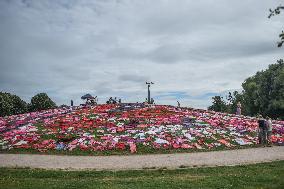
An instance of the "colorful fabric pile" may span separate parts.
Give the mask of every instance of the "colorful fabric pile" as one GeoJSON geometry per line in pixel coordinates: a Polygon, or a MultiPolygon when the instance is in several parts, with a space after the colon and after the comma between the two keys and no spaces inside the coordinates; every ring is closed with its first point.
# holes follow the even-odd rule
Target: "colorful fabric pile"
{"type": "MultiPolygon", "coordinates": [[[[255,118],[195,109],[178,108],[173,106],[155,105],[146,106],[143,104],[107,104],[90,107],[79,107],[72,109],[57,109],[45,111],[0,118],[0,149],[4,150],[19,149],[35,149],[42,152],[50,150],[67,151],[79,150],[94,151],[107,151],[114,150],[129,151],[135,154],[141,146],[153,149],[212,149],[220,147],[231,148],[238,146],[252,145],[257,143],[257,132],[258,124],[255,118]]],[[[272,143],[283,144],[284,140],[284,121],[273,121],[272,143]]]]}

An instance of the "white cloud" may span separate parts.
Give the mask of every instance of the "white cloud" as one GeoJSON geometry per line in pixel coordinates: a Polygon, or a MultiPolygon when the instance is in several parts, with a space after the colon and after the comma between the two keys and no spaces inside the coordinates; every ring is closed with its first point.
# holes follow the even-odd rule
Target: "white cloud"
{"type": "MultiPolygon", "coordinates": [[[[101,103],[111,96],[116,96],[128,101],[143,101],[147,94],[145,80],[150,80],[155,82],[151,89],[154,96],[164,95],[170,92],[176,91],[186,94],[180,101],[184,105],[204,108],[210,104],[211,96],[206,96],[200,100],[205,94],[222,93],[227,90],[240,89],[244,79],[252,75],[257,71],[265,68],[283,56],[283,50],[276,47],[277,36],[283,28],[283,14],[268,20],[268,9],[278,6],[282,1],[271,0],[260,3],[256,0],[249,0],[244,2],[219,0],[193,1],[142,0],[137,1],[121,0],[75,1],[46,1],[27,0],[23,1],[0,1],[0,90],[15,93],[28,101],[36,92],[46,92],[59,104],[68,103],[71,98],[78,104],[83,93],[91,93],[99,96],[101,103]]],[[[177,96],[166,96],[156,99],[156,103],[176,104],[177,96]]]]}

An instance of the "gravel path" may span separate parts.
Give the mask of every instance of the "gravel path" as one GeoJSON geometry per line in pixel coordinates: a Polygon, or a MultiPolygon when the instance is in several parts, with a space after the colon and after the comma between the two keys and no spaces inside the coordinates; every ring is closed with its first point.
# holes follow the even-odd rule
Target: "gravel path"
{"type": "Polygon", "coordinates": [[[42,155],[20,154],[0,154],[0,167],[28,167],[33,168],[56,169],[67,169],[74,170],[85,169],[108,170],[142,169],[153,168],[167,168],[172,169],[182,167],[224,166],[231,165],[250,164],[254,163],[267,162],[278,160],[284,160],[284,146],[277,146],[273,147],[245,149],[222,151],[203,152],[193,153],[160,154],[148,155],[139,155],[117,156],[76,156],[42,155]]]}

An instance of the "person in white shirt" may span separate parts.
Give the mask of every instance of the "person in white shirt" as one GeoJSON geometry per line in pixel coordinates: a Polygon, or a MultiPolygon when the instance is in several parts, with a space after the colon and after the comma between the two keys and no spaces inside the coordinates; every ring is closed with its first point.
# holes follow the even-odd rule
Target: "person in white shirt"
{"type": "Polygon", "coordinates": [[[237,108],[236,113],[237,115],[241,115],[241,103],[239,101],[237,104],[237,108]]]}
{"type": "Polygon", "coordinates": [[[271,118],[267,117],[267,140],[269,144],[271,144],[271,140],[272,128],[272,122],[271,118]]]}

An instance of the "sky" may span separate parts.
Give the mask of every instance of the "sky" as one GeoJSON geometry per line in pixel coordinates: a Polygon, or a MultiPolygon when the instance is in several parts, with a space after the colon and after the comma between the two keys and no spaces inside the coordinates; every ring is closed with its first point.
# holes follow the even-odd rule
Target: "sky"
{"type": "Polygon", "coordinates": [[[176,105],[178,100],[184,106],[199,108],[206,108],[211,104],[213,95],[224,95],[229,91],[237,90],[241,91],[241,84],[247,78],[253,75],[258,71],[266,69],[268,65],[283,57],[283,48],[277,48],[278,35],[283,30],[284,22],[284,13],[268,19],[269,9],[284,3],[276,0],[248,0],[244,1],[232,0],[117,0],[0,0],[0,91],[13,93],[19,96],[27,102],[37,93],[44,92],[58,104],[69,104],[72,98],[76,106],[82,102],[81,96],[88,93],[98,97],[100,103],[104,103],[110,96],[121,98],[123,102],[143,102],[147,96],[147,86],[144,81],[152,81],[151,94],[157,104],[167,104],[176,105]]]}

